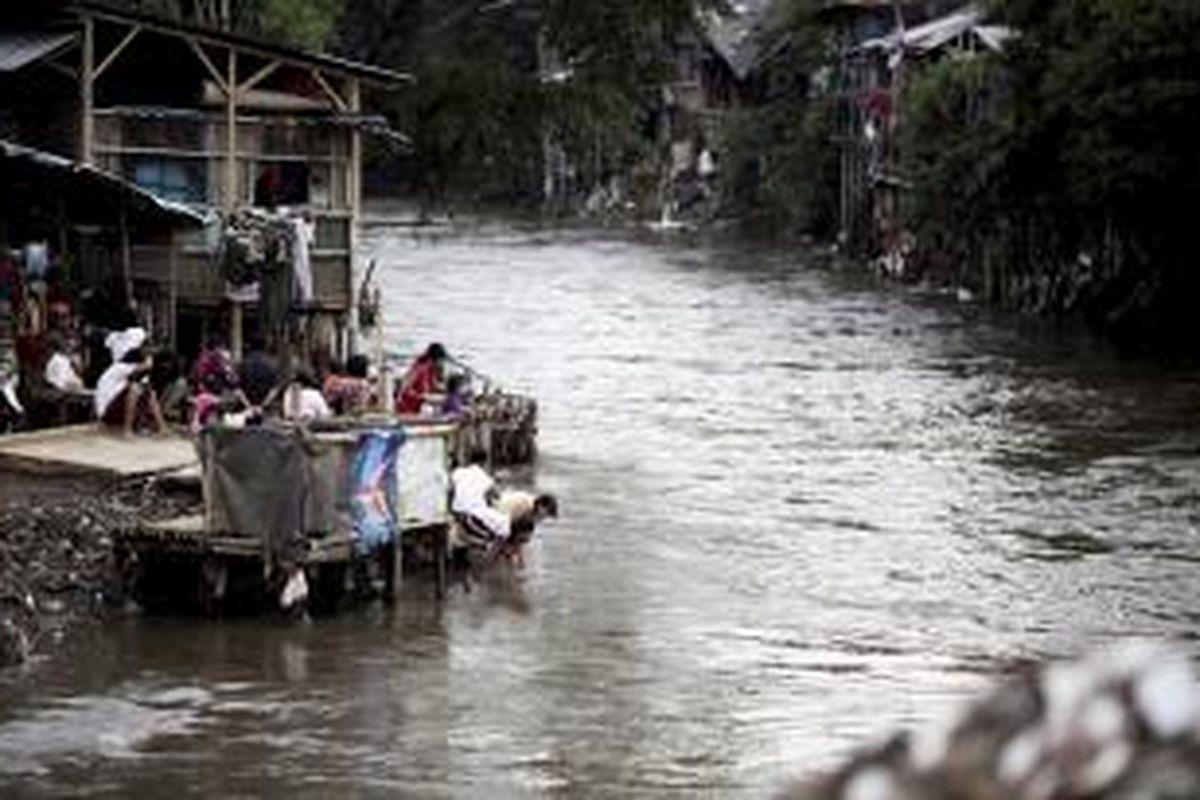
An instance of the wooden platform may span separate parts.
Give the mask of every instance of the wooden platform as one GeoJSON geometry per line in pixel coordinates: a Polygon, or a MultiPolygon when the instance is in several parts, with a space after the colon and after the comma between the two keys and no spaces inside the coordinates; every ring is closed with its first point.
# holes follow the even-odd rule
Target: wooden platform
{"type": "MultiPolygon", "coordinates": [[[[208,554],[220,556],[261,559],[263,554],[263,542],[259,537],[211,533],[205,530],[204,519],[200,514],[159,522],[148,522],[135,529],[118,532],[114,538],[123,545],[142,552],[154,550],[179,554],[202,555],[208,554]]],[[[306,540],[307,548],[303,555],[305,564],[333,563],[348,562],[352,557],[352,540],[346,532],[306,540]]]]}
{"type": "Polygon", "coordinates": [[[95,424],[85,424],[0,436],[0,471],[12,471],[55,476],[131,478],[184,469],[197,463],[198,457],[191,440],[181,435],[151,436],[139,435],[127,437],[107,431],[95,424]]]}

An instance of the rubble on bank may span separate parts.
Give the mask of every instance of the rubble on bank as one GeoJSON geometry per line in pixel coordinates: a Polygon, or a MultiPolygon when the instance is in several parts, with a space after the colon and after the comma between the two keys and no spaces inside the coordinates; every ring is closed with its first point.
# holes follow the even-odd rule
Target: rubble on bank
{"type": "Polygon", "coordinates": [[[178,513],[181,506],[194,502],[191,498],[168,495],[154,481],[140,480],[114,486],[80,481],[48,487],[35,484],[12,492],[8,486],[0,500],[0,667],[22,663],[44,643],[78,620],[94,614],[121,600],[120,586],[112,568],[112,533],[136,519],[178,513]]]}
{"type": "Polygon", "coordinates": [[[901,735],[882,746],[858,755],[836,773],[783,794],[798,800],[1064,800],[1071,797],[1116,800],[1157,800],[1200,797],[1200,689],[1188,659],[1156,645],[1129,645],[1074,662],[1051,663],[1007,683],[971,705],[948,725],[922,735],[901,735]]]}

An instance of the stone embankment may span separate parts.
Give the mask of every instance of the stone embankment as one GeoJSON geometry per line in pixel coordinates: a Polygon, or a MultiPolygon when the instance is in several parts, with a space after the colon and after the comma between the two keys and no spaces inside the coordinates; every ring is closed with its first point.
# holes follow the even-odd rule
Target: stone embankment
{"type": "Polygon", "coordinates": [[[783,796],[800,800],[1066,800],[1072,798],[1115,800],[1173,800],[1200,797],[1200,692],[1189,660],[1157,645],[1128,645],[1075,662],[1050,663],[1011,681],[972,704],[946,726],[916,735],[900,735],[882,746],[858,755],[832,775],[794,788],[783,796]]]}

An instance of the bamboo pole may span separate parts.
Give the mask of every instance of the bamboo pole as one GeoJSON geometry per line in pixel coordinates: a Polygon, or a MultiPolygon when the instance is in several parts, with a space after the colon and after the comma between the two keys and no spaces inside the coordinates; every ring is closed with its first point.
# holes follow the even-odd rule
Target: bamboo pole
{"type": "Polygon", "coordinates": [[[93,162],[94,134],[94,72],[95,50],[95,24],[92,17],[88,16],[83,19],[83,37],[81,55],[80,86],[81,92],[81,121],[79,155],[79,162],[90,166],[93,162]]]}
{"type": "MultiPolygon", "coordinates": [[[[362,156],[362,133],[355,127],[351,129],[349,174],[348,179],[350,214],[348,237],[348,298],[349,302],[346,349],[342,356],[347,357],[355,352],[357,345],[358,316],[356,291],[358,270],[357,266],[362,197],[361,184],[362,156]]],[[[350,112],[356,115],[361,112],[361,83],[356,79],[350,80],[348,102],[350,112]]]]}
{"type": "MultiPolygon", "coordinates": [[[[228,213],[236,210],[239,198],[237,152],[237,102],[238,98],[237,59],[237,52],[231,47],[228,52],[227,63],[226,94],[226,123],[227,127],[225,167],[225,208],[228,213]]],[[[229,344],[234,358],[240,361],[243,351],[243,310],[240,302],[234,300],[231,306],[229,344]]]]}
{"type": "Polygon", "coordinates": [[[177,351],[178,305],[178,260],[177,237],[176,233],[173,228],[169,235],[168,250],[169,281],[168,290],[168,322],[169,328],[168,335],[171,351],[177,351]]]}
{"type": "Polygon", "coordinates": [[[125,292],[125,301],[131,308],[133,299],[131,240],[128,223],[128,215],[127,208],[122,204],[119,213],[119,226],[121,243],[122,275],[125,292]]]}

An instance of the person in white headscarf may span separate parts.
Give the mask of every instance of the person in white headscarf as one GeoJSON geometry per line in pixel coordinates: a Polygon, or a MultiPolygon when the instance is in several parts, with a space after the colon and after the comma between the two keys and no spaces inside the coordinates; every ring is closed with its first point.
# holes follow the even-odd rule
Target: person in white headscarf
{"type": "MultiPolygon", "coordinates": [[[[145,421],[155,433],[164,433],[167,429],[157,397],[149,382],[152,360],[137,346],[127,349],[109,344],[110,350],[123,353],[101,374],[95,389],[94,404],[97,417],[103,424],[120,429],[127,435],[132,434],[139,423],[145,421]]],[[[146,338],[143,331],[139,342],[146,338]]],[[[123,341],[133,341],[137,336],[123,341]]]]}

